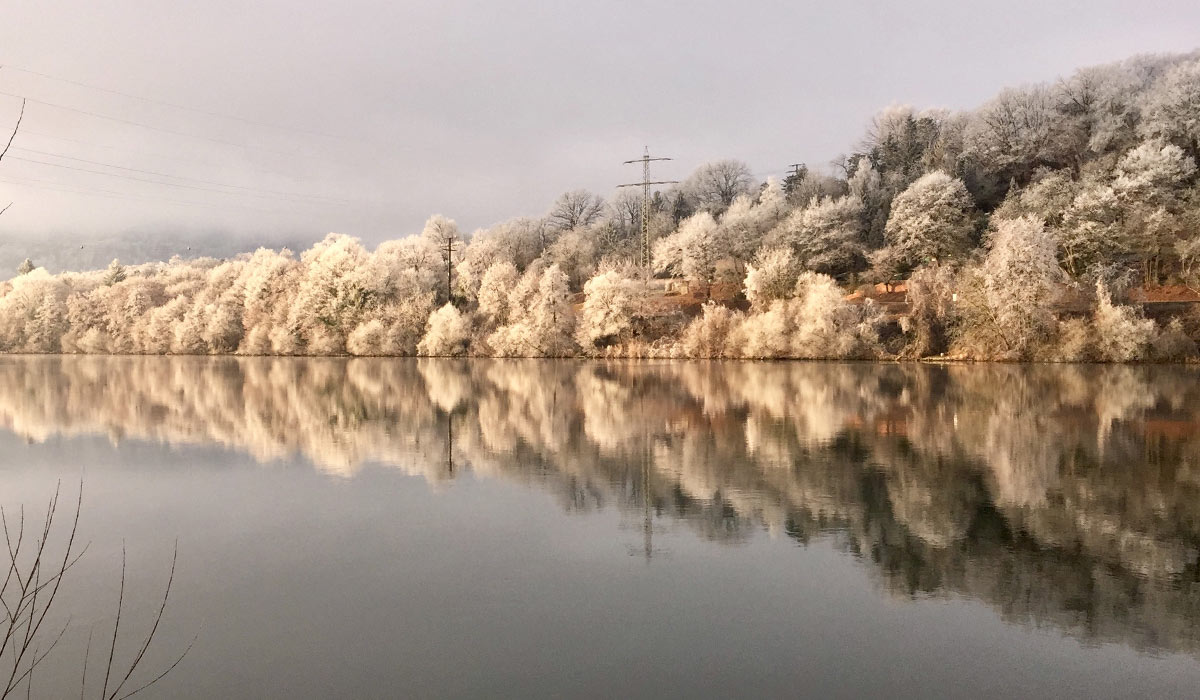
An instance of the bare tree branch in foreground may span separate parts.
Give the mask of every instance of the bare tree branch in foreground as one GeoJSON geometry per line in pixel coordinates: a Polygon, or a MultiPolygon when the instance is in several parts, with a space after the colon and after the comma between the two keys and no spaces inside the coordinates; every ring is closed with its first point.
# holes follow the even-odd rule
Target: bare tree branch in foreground
{"type": "MultiPolygon", "coordinates": [[[[0,161],[2,161],[10,148],[16,136],[23,118],[26,102],[23,97],[18,119],[2,152],[0,152],[0,161]]],[[[12,206],[12,201],[1,209],[0,210],[0,216],[12,206]]]]}
{"type": "MultiPolygon", "coordinates": [[[[35,529],[27,527],[25,507],[12,517],[0,506],[0,523],[4,534],[8,561],[0,592],[0,632],[2,639],[0,646],[0,700],[10,697],[24,685],[26,697],[31,697],[35,671],[57,646],[70,626],[70,619],[60,627],[47,629],[46,620],[57,599],[63,580],[88,549],[76,543],[82,503],[82,484],[61,555],[53,553],[50,542],[56,532],[55,521],[58,512],[61,483],[50,500],[40,525],[35,529]]],[[[155,637],[164,614],[174,579],[177,557],[177,542],[169,576],[153,623],[128,665],[117,663],[117,648],[121,630],[121,618],[125,605],[125,551],[123,545],[121,585],[100,698],[104,700],[123,700],[143,691],[161,680],[181,662],[191,648],[192,644],[165,670],[131,688],[131,683],[155,637]]],[[[87,676],[92,637],[89,632],[81,683],[81,699],[87,695],[87,676]]]]}

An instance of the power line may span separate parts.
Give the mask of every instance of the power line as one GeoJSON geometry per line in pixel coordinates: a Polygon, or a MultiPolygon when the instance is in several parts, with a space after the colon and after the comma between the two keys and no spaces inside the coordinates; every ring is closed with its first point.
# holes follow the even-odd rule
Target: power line
{"type": "MultiPolygon", "coordinates": [[[[122,153],[126,153],[142,157],[193,165],[198,165],[217,168],[225,167],[229,164],[209,160],[140,150],[117,146],[108,145],[87,140],[75,139],[26,128],[22,128],[21,137],[32,136],[81,145],[89,147],[122,153]]],[[[259,174],[280,176],[302,181],[312,181],[312,178],[272,168],[264,168],[256,164],[247,163],[241,165],[259,174]]]]}
{"type": "Polygon", "coordinates": [[[222,164],[213,161],[184,157],[102,144],[87,140],[70,138],[26,128],[21,130],[21,136],[33,136],[82,145],[89,147],[128,153],[144,157],[175,161],[185,163],[217,167],[222,164]]]}
{"type": "MultiPolygon", "coordinates": [[[[62,164],[15,156],[9,156],[9,159],[24,162],[69,170],[94,174],[156,185],[239,196],[248,196],[269,199],[276,201],[296,201],[271,195],[249,193],[233,192],[206,187],[177,183],[163,182],[103,171],[76,167],[62,164]]],[[[322,202],[308,202],[322,204],[322,202]]]]}
{"type": "Polygon", "coordinates": [[[297,153],[246,145],[205,136],[163,128],[140,122],[112,116],[59,104],[27,97],[18,94],[0,91],[0,95],[26,100],[29,102],[110,121],[182,137],[206,141],[232,147],[288,156],[305,155],[297,153]]]}
{"type": "Polygon", "coordinates": [[[94,85],[75,80],[60,77],[9,64],[1,64],[0,69],[4,68],[97,91],[120,96],[138,101],[165,106],[176,109],[214,117],[236,121],[256,126],[297,133],[319,136],[332,139],[347,140],[344,136],[334,135],[312,130],[266,123],[237,116],[192,107],[157,99],[146,97],[94,85]]]}
{"type": "Polygon", "coordinates": [[[237,204],[217,204],[139,195],[123,192],[72,185],[34,178],[0,176],[0,181],[32,189],[55,191],[71,194],[79,194],[114,199],[147,202],[177,204],[216,209],[226,209],[231,208],[262,213],[281,214],[284,210],[255,208],[237,204]]]}
{"type": "Polygon", "coordinates": [[[94,161],[55,153],[26,148],[17,146],[16,150],[29,153],[57,158],[131,172],[215,186],[303,199],[313,199],[345,204],[351,202],[347,200],[312,194],[297,193],[264,189],[193,178],[154,171],[127,167],[98,161],[94,161]]]}

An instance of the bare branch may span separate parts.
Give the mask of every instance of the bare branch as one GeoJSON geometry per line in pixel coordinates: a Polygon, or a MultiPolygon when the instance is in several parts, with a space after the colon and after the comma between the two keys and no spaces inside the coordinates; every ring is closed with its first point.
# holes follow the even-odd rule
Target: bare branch
{"type": "Polygon", "coordinates": [[[86,689],[86,685],[87,671],[93,637],[94,627],[90,627],[88,637],[87,644],[85,648],[85,654],[83,662],[81,678],[81,687],[80,700],[84,700],[86,689]]]}
{"type": "Polygon", "coordinates": [[[105,680],[102,692],[103,697],[108,697],[108,689],[118,637],[122,610],[125,585],[126,565],[126,551],[124,541],[122,544],[122,555],[121,578],[119,593],[117,612],[106,670],[105,680]]]}
{"type": "Polygon", "coordinates": [[[16,123],[4,149],[0,154],[0,161],[6,155],[12,144],[19,129],[25,109],[26,101],[23,97],[19,115],[16,123]]]}
{"type": "Polygon", "coordinates": [[[120,700],[125,700],[152,686],[161,680],[179,665],[191,650],[198,638],[197,634],[192,640],[182,654],[171,665],[155,678],[120,698],[120,700]]]}
{"type": "Polygon", "coordinates": [[[141,648],[131,664],[124,677],[107,700],[113,700],[128,681],[142,660],[153,640],[163,616],[172,586],[176,568],[178,549],[178,542],[176,541],[174,549],[172,562],[168,579],[160,606],[153,624],[141,648]]]}

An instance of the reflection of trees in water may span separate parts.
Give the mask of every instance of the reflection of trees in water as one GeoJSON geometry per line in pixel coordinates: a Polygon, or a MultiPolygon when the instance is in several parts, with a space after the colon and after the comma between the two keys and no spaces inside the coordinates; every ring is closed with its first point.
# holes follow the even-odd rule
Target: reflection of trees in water
{"type": "Polygon", "coordinates": [[[1200,390],[1195,369],[1184,367],[714,363],[222,358],[11,357],[0,360],[0,418],[10,430],[38,441],[54,434],[105,434],[175,443],[220,444],[247,451],[262,461],[300,453],[324,469],[349,476],[364,462],[384,463],[437,482],[452,477],[461,465],[481,474],[540,484],[558,494],[566,509],[583,510],[611,505],[681,522],[714,541],[739,541],[761,526],[805,542],[827,537],[874,564],[888,590],[900,596],[958,594],[986,600],[1011,621],[1058,626],[1088,639],[1119,640],[1144,648],[1200,649],[1200,390]]]}

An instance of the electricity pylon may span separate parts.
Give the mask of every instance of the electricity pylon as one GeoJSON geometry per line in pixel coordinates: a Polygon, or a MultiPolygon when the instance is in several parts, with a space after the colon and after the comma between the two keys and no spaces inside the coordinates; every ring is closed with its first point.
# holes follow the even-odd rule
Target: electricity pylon
{"type": "Polygon", "coordinates": [[[623,164],[641,163],[643,167],[643,178],[641,182],[629,183],[618,185],[618,188],[629,187],[641,187],[643,191],[643,197],[641,219],[642,249],[642,262],[644,274],[644,282],[648,285],[651,266],[651,259],[649,229],[650,199],[650,185],[675,184],[679,181],[650,181],[650,163],[654,161],[666,161],[672,159],[668,157],[651,157],[646,146],[642,158],[624,161],[623,164]]]}

